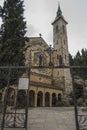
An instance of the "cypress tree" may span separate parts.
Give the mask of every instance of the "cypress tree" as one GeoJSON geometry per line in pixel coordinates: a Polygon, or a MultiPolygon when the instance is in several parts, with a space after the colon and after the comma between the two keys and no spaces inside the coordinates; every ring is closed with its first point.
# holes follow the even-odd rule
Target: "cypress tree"
{"type": "Polygon", "coordinates": [[[23,14],[24,14],[24,0],[5,0],[3,6],[4,7],[0,7],[0,16],[2,20],[2,23],[0,31],[0,65],[24,65],[25,57],[24,59],[25,42],[26,26],[26,22],[25,22],[23,14]]]}

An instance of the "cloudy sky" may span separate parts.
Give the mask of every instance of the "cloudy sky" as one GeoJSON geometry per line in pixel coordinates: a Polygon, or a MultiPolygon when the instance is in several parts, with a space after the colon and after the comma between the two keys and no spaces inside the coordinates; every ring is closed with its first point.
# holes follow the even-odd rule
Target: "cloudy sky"
{"type": "MultiPolygon", "coordinates": [[[[26,34],[28,37],[32,36],[32,37],[36,36],[35,37],[39,36],[39,33],[43,34],[42,35],[42,36],[48,44],[52,44],[53,42],[53,34],[52,27],[51,23],[54,21],[56,14],[58,6],[58,0],[24,0],[25,8],[25,15],[24,13],[27,23],[27,34],[26,34]]],[[[69,50],[72,55],[75,55],[75,53],[83,48],[87,48],[87,0],[60,0],[61,9],[63,13],[63,15],[68,23],[67,29],[68,31],[68,38],[69,50]]],[[[0,4],[1,6],[4,0],[0,0],[0,4]]],[[[0,22],[1,24],[1,20],[0,22]]]]}

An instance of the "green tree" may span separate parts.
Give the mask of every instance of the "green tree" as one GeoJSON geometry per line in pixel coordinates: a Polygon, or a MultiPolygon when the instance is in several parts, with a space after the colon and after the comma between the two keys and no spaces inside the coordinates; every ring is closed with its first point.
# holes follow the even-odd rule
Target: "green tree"
{"type": "Polygon", "coordinates": [[[74,65],[74,60],[71,54],[69,54],[69,62],[71,66],[74,65]]]}
{"type": "Polygon", "coordinates": [[[82,64],[82,60],[80,52],[78,51],[74,58],[74,65],[81,65],[82,64]]]}
{"type": "Polygon", "coordinates": [[[87,66],[87,49],[82,49],[81,51],[82,55],[82,59],[84,67],[86,64],[87,66]]]}
{"type": "MultiPolygon", "coordinates": [[[[87,66],[87,49],[82,49],[80,53],[79,50],[74,57],[73,59],[71,55],[70,57],[70,65],[81,66],[87,66]]],[[[74,76],[78,76],[85,81],[86,79],[87,81],[87,69],[85,68],[76,68],[78,69],[74,68],[73,70],[74,72],[74,76]]],[[[76,96],[77,99],[82,98],[83,98],[84,94],[83,92],[83,88],[84,86],[83,85],[78,83],[74,83],[75,90],[76,96]]],[[[73,99],[73,95],[71,92],[71,96],[73,99]]]]}
{"type": "Polygon", "coordinates": [[[5,0],[3,6],[4,7],[0,7],[0,16],[2,20],[2,23],[0,31],[0,65],[24,65],[25,58],[24,54],[25,46],[25,41],[26,27],[26,23],[24,19],[23,12],[24,14],[24,0],[5,0]]]}
{"type": "Polygon", "coordinates": [[[83,97],[83,86],[79,84],[75,83],[74,84],[76,97],[77,99],[81,97],[83,97]]]}
{"type": "MultiPolygon", "coordinates": [[[[81,52],[78,51],[74,58],[74,65],[77,66],[87,66],[87,49],[82,49],[81,52]]],[[[86,78],[87,80],[87,69],[75,69],[75,74],[80,76],[81,78],[85,80],[86,78]]]]}

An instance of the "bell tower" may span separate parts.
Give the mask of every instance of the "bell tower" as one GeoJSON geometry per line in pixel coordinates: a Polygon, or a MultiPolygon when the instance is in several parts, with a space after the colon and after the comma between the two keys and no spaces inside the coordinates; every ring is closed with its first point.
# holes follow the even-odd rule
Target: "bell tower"
{"type": "MultiPolygon", "coordinates": [[[[69,56],[68,45],[67,30],[67,24],[68,24],[64,17],[63,18],[62,12],[60,6],[60,4],[58,4],[58,9],[56,15],[56,17],[52,24],[53,26],[53,46],[56,51],[57,49],[56,54],[55,61],[56,59],[55,65],[59,66],[60,65],[65,66],[69,66],[69,56]]],[[[72,90],[72,80],[70,72],[70,68],[65,68],[61,69],[58,69],[54,70],[54,79],[57,80],[62,84],[64,92],[65,92],[66,97],[68,97],[67,95],[69,95],[72,90]]],[[[68,98],[64,98],[66,99],[68,98]]]]}
{"type": "MultiPolygon", "coordinates": [[[[58,10],[56,14],[56,17],[53,23],[52,22],[53,28],[53,45],[54,49],[58,50],[57,51],[58,56],[57,54],[57,56],[58,60],[57,61],[61,58],[61,64],[66,66],[69,65],[69,56],[68,47],[67,32],[67,24],[68,24],[64,17],[63,18],[62,12],[60,6],[60,4],[58,4],[58,10]]],[[[57,65],[59,64],[58,62],[57,65]]]]}

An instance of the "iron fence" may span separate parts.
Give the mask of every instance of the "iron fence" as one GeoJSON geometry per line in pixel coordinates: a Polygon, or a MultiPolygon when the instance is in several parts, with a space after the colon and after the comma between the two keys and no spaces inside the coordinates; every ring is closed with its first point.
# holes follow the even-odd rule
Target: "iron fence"
{"type": "Polygon", "coordinates": [[[71,70],[72,77],[73,89],[73,98],[75,110],[75,114],[76,126],[76,130],[87,130],[87,69],[86,65],[85,67],[81,67],[81,66],[79,67],[73,67],[71,70]]]}
{"type": "MultiPolygon", "coordinates": [[[[30,68],[26,67],[21,67],[0,67],[0,88],[1,86],[3,91],[4,97],[2,102],[5,104],[1,105],[0,119],[1,124],[1,130],[2,130],[5,128],[24,128],[27,130],[28,112],[29,94],[29,85],[30,81],[29,79],[28,88],[24,90],[23,85],[21,89],[19,89],[19,82],[20,78],[26,78],[30,79],[30,68]]],[[[73,88],[73,92],[72,97],[74,102],[75,114],[76,126],[76,130],[87,130],[87,99],[86,82],[86,78],[87,80],[86,74],[87,70],[87,66],[55,66],[57,67],[51,66],[35,66],[37,67],[32,67],[33,69],[44,68],[48,68],[52,69],[52,67],[60,69],[65,68],[70,68],[72,77],[73,88]]]]}
{"type": "Polygon", "coordinates": [[[18,81],[21,79],[21,82],[22,82],[23,78],[24,80],[29,79],[29,77],[30,69],[26,67],[0,67],[0,86],[2,90],[3,97],[2,99],[3,105],[3,109],[1,104],[0,107],[1,105],[0,120],[1,130],[3,130],[5,128],[22,128],[20,129],[25,128],[27,130],[27,126],[28,112],[29,95],[29,82],[25,82],[24,86],[22,86],[24,85],[18,81]],[[28,87],[26,88],[25,89],[26,83],[28,87]],[[21,84],[19,86],[19,82],[21,84]]]}

